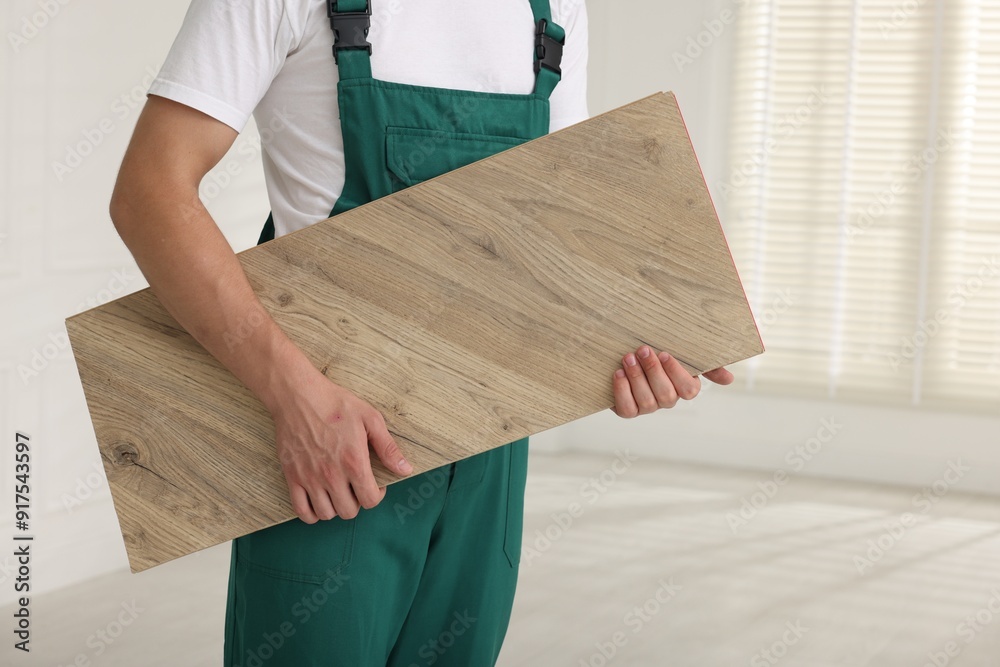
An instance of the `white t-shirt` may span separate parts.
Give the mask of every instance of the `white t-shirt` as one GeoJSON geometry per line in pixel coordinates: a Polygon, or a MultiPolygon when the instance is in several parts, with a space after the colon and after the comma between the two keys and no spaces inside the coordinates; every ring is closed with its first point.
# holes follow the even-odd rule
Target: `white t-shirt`
{"type": "MultiPolygon", "coordinates": [[[[332,54],[333,37],[324,0],[193,0],[177,37],[149,92],[194,108],[242,132],[252,113],[264,139],[262,155],[266,185],[278,237],[327,218],[344,185],[345,168],[336,89],[338,73],[332,54]]],[[[368,41],[373,44],[372,69],[374,78],[401,83],[473,91],[527,94],[534,89],[533,53],[535,25],[528,0],[372,0],[372,23],[368,41]]],[[[562,63],[562,78],[551,97],[550,132],[586,119],[587,18],[584,0],[551,0],[552,20],[568,31],[562,63]]]]}

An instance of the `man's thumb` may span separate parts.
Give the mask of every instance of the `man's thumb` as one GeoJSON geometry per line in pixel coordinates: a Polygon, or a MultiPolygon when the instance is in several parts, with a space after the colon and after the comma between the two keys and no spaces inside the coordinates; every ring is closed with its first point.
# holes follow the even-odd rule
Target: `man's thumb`
{"type": "Polygon", "coordinates": [[[367,425],[369,436],[369,442],[382,463],[390,470],[402,475],[410,475],[413,471],[412,465],[406,460],[403,454],[387,429],[382,419],[372,419],[367,425]]]}

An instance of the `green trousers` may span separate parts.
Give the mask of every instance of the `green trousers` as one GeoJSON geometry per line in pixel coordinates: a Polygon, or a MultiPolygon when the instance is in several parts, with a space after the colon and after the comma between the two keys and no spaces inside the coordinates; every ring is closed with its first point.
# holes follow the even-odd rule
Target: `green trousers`
{"type": "Polygon", "coordinates": [[[495,664],[509,620],[520,556],[527,443],[524,439],[389,486],[383,502],[348,521],[336,519],[309,525],[297,519],[236,539],[233,544],[226,626],[226,667],[363,667],[367,666],[412,667],[435,665],[474,667],[495,664]]]}

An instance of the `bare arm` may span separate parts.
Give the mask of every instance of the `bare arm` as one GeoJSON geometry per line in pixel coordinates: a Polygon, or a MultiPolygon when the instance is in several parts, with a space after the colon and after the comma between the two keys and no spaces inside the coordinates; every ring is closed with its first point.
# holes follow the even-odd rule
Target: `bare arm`
{"type": "Polygon", "coordinates": [[[275,419],[277,445],[295,511],[304,521],[355,516],[360,507],[374,507],[385,494],[373,481],[368,450],[369,442],[389,469],[404,476],[412,471],[389,434],[377,410],[322,375],[270,317],[252,289],[232,249],[197,194],[202,177],[226,154],[238,135],[232,128],[194,109],[158,96],[150,96],[141,114],[122,164],[110,206],[112,221],[153,290],[172,316],[261,400],[275,419]]]}

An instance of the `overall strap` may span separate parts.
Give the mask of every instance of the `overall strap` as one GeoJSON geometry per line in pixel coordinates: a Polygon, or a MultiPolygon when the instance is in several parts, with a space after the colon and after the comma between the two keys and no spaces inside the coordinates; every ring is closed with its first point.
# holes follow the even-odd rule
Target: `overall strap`
{"type": "MultiPolygon", "coordinates": [[[[333,54],[339,69],[340,80],[372,78],[371,61],[372,46],[367,40],[371,19],[371,0],[326,0],[331,26],[335,35],[333,54]]],[[[534,66],[536,77],[535,93],[548,99],[561,78],[561,62],[566,31],[551,20],[549,0],[529,0],[533,14],[536,27],[534,58],[534,66]]]]}
{"type": "Polygon", "coordinates": [[[530,0],[532,10],[536,27],[534,68],[536,76],[535,93],[546,98],[550,96],[554,89],[561,79],[561,63],[565,38],[565,30],[551,20],[549,0],[530,0]]]}
{"type": "Polygon", "coordinates": [[[330,21],[335,37],[333,55],[339,69],[340,80],[372,78],[370,58],[372,47],[367,38],[370,26],[371,12],[370,0],[326,0],[330,21]]]}

